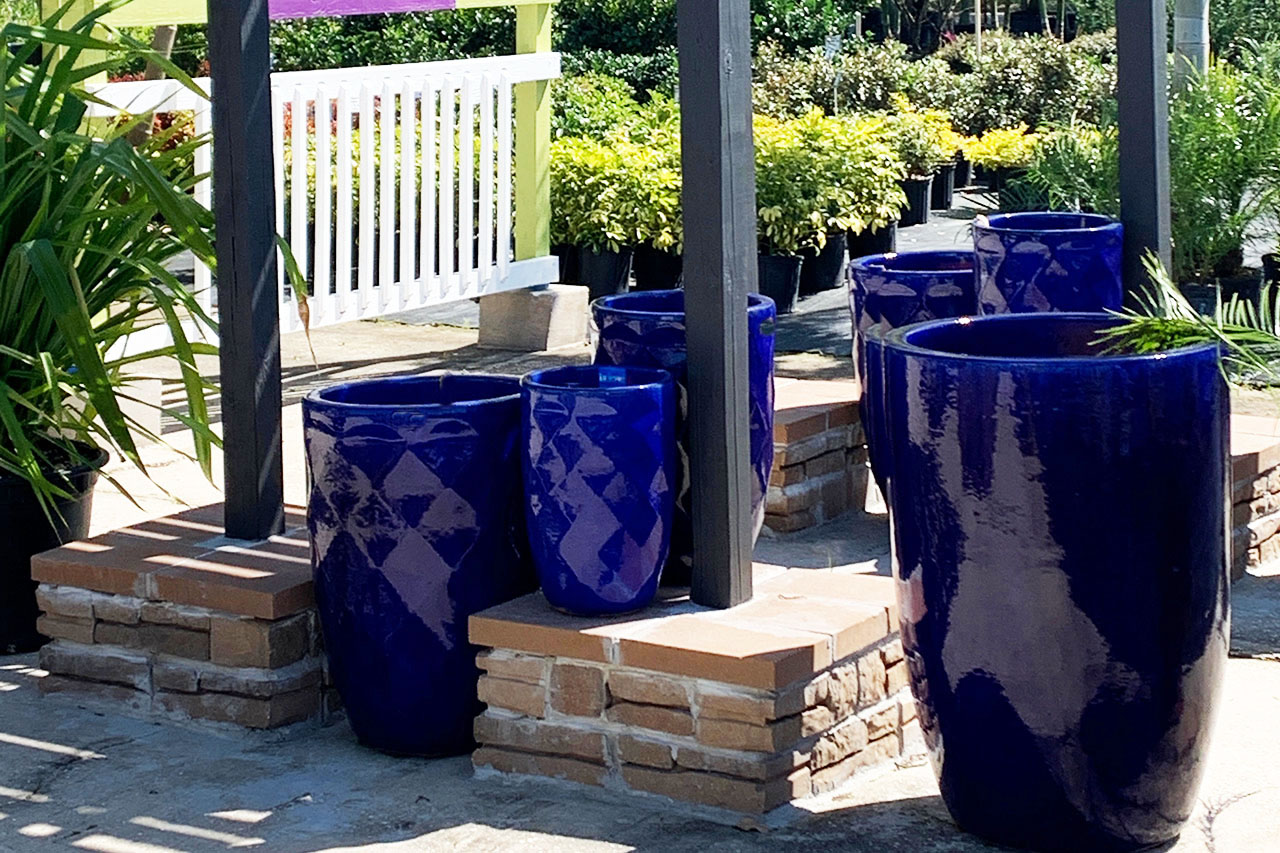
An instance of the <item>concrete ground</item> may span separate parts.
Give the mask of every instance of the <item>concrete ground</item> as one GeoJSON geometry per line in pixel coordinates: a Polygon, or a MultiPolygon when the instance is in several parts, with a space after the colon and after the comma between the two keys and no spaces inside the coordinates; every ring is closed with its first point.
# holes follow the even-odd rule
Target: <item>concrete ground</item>
{"type": "MultiPolygon", "coordinates": [[[[924,755],[913,756],[896,768],[856,778],[844,789],[760,823],[643,796],[545,782],[475,778],[466,757],[431,761],[388,757],[359,748],[344,721],[269,734],[131,718],[63,696],[39,697],[34,656],[0,657],[0,853],[68,849],[118,853],[197,853],[243,847],[288,853],[349,850],[372,851],[732,851],[771,850],[929,853],[996,849],[960,832],[951,823],[924,755]]],[[[1220,853],[1276,850],[1280,829],[1280,745],[1271,730],[1280,713],[1280,576],[1258,575],[1235,586],[1235,654],[1227,669],[1220,715],[1196,814],[1173,851],[1220,853]]],[[[479,349],[470,303],[431,312],[319,330],[312,336],[316,360],[299,334],[284,338],[286,496],[295,503],[305,499],[299,400],[310,388],[353,377],[447,369],[521,372],[541,365],[588,359],[587,347],[530,356],[479,349]]],[[[218,490],[176,451],[152,445],[145,450],[155,482],[117,462],[108,470],[139,499],[136,507],[108,483],[98,490],[93,525],[95,533],[219,498],[218,490]]],[[[850,326],[845,293],[813,296],[779,324],[779,374],[809,378],[849,379],[850,326]]],[[[764,562],[816,568],[857,563],[888,573],[885,517],[854,514],[815,531],[760,542],[756,557],[764,562]]],[[[900,249],[962,246],[971,212],[958,211],[901,234],[900,249]]]]}

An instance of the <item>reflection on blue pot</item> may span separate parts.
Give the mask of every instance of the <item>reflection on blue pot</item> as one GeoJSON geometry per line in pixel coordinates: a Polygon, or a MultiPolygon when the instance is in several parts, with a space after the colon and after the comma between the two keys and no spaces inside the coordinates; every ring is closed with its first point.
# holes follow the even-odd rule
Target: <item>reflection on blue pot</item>
{"type": "MultiPolygon", "coordinates": [[[[679,491],[677,495],[671,552],[664,578],[669,585],[688,585],[691,577],[692,557],[692,519],[688,461],[689,443],[687,424],[687,358],[683,290],[666,290],[607,297],[595,301],[591,307],[598,336],[595,358],[596,365],[663,368],[674,376],[679,397],[677,425],[679,491]]],[[[757,535],[763,524],[766,492],[773,464],[775,304],[771,299],[752,293],[748,305],[750,408],[750,462],[752,470],[752,511],[757,535]]]]}
{"type": "Polygon", "coordinates": [[[922,251],[868,256],[853,261],[850,303],[854,327],[854,360],[862,389],[860,409],[872,471],[881,490],[885,490],[887,471],[883,449],[887,445],[879,338],[895,328],[926,320],[958,317],[975,314],[977,301],[973,253],[957,251],[922,251]]]}
{"type": "Polygon", "coordinates": [[[477,696],[476,648],[467,641],[469,615],[535,589],[533,570],[526,557],[519,451],[520,413],[519,382],[513,377],[446,375],[355,382],[314,392],[304,400],[304,424],[311,489],[308,513],[318,609],[331,671],[356,735],[367,745],[391,752],[413,754],[459,754],[472,749],[472,720],[481,709],[477,696]]]}
{"type": "Polygon", "coordinates": [[[675,386],[670,374],[663,370],[607,367],[568,367],[530,373],[523,381],[525,455],[524,464],[530,544],[544,595],[554,607],[579,615],[618,613],[641,609],[653,600],[669,550],[675,491],[675,386]]]}
{"type": "Polygon", "coordinates": [[[1116,320],[1099,314],[1039,314],[936,322],[887,335],[884,354],[892,433],[891,494],[901,628],[920,716],[944,799],[960,827],[1003,844],[1043,851],[1129,851],[1175,838],[1195,804],[1227,651],[1227,523],[1228,395],[1213,344],[1141,356],[1100,354],[1095,342],[1116,320]]]}
{"type": "Polygon", "coordinates": [[[977,217],[972,226],[977,257],[980,313],[984,315],[1057,311],[1066,312],[1097,312],[1120,309],[1123,301],[1122,256],[1124,231],[1121,222],[1102,215],[1073,213],[1019,213],[977,217]]]}

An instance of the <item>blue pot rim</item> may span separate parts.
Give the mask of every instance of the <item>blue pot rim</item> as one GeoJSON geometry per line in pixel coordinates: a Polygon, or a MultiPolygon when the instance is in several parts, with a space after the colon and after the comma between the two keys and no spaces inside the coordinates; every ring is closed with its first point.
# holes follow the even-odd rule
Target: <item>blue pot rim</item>
{"type": "Polygon", "coordinates": [[[875,270],[891,273],[894,277],[907,278],[976,272],[977,266],[976,253],[971,250],[917,250],[919,251],[898,252],[870,255],[854,259],[850,264],[855,270],[875,270]],[[910,257],[932,256],[936,258],[967,259],[974,263],[970,270],[958,269],[899,269],[886,266],[884,262],[905,256],[910,257]]]}
{"type": "Polygon", "coordinates": [[[1025,212],[977,216],[974,221],[974,228],[1002,234],[1021,234],[1040,235],[1077,233],[1090,234],[1124,230],[1120,220],[1102,214],[1044,211],[1042,212],[1025,212]],[[1095,221],[1097,225],[1054,228],[1036,228],[1017,225],[1019,219],[1028,220],[1035,218],[1059,218],[1095,221]]]}
{"type": "MultiPolygon", "coordinates": [[[[683,289],[668,289],[603,296],[591,303],[592,313],[606,313],[613,316],[635,319],[658,320],[676,322],[683,322],[685,318],[685,311],[661,311],[643,310],[625,307],[625,303],[631,301],[639,302],[647,299],[685,293],[683,289]]],[[[766,313],[771,309],[776,311],[776,304],[772,298],[758,293],[750,293],[748,297],[748,315],[766,313]]]]}
{"type": "Polygon", "coordinates": [[[478,373],[430,373],[409,376],[385,377],[341,383],[314,390],[303,399],[307,406],[339,410],[347,414],[355,414],[363,412],[382,414],[395,411],[421,411],[426,413],[444,415],[460,414],[495,404],[518,404],[520,399],[519,378],[511,375],[478,373]],[[352,403],[330,399],[326,395],[354,388],[408,384],[433,379],[442,381],[449,380],[466,384],[494,383],[511,386],[510,393],[448,403],[412,403],[396,402],[383,404],[366,402],[352,403]]]}
{"type": "Polygon", "coordinates": [[[662,389],[667,386],[674,386],[674,378],[669,371],[657,368],[629,367],[597,365],[576,365],[544,369],[527,373],[520,381],[521,388],[529,390],[572,393],[595,396],[606,396],[640,390],[662,389]],[[603,374],[622,374],[639,380],[615,384],[591,386],[564,384],[554,381],[561,376],[599,376],[603,374]]]}
{"type": "Polygon", "coordinates": [[[1092,322],[1100,329],[1120,324],[1124,319],[1114,314],[1081,312],[1044,312],[952,318],[927,321],[899,328],[883,334],[882,341],[884,348],[927,359],[982,364],[1013,364],[1045,368],[1060,367],[1082,367],[1102,365],[1168,362],[1173,359],[1193,359],[1211,353],[1216,359],[1220,345],[1211,341],[1152,353],[1055,356],[993,356],[956,353],[927,347],[911,342],[911,336],[948,326],[970,326],[979,325],[997,327],[1001,324],[1044,324],[1074,322],[1092,322]]]}

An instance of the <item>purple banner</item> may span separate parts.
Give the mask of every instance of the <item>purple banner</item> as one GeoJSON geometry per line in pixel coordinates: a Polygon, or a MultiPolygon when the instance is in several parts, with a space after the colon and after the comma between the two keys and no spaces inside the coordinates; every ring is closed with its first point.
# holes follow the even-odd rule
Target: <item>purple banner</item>
{"type": "Polygon", "coordinates": [[[377,13],[449,10],[456,8],[456,0],[269,0],[271,18],[333,17],[377,13]]]}

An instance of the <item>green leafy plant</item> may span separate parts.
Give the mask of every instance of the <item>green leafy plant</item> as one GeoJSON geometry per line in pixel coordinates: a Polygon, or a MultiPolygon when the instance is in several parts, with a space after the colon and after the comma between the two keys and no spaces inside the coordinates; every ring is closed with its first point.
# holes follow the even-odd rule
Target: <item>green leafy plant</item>
{"type": "Polygon", "coordinates": [[[1038,134],[1030,133],[1026,125],[1021,125],[1017,127],[992,130],[970,141],[966,147],[965,154],[974,164],[993,169],[1009,169],[1024,168],[1031,165],[1040,138],[1038,134]]]}
{"type": "Polygon", "coordinates": [[[1078,125],[1049,132],[1043,136],[1034,151],[1025,180],[1039,191],[1050,210],[1074,210],[1119,216],[1119,181],[1118,136],[1114,128],[1102,129],[1087,125],[1078,125]]]}
{"type": "Polygon", "coordinates": [[[564,78],[554,83],[553,101],[555,109],[552,125],[554,137],[578,136],[602,139],[610,133],[635,121],[638,117],[639,107],[628,84],[618,78],[596,73],[588,73],[564,78]]]}
{"type": "Polygon", "coordinates": [[[916,109],[903,95],[894,95],[895,111],[887,116],[884,128],[903,163],[910,178],[928,178],[942,164],[954,159],[959,141],[951,127],[949,119],[945,112],[933,110],[923,111],[916,109]]]}
{"type": "Polygon", "coordinates": [[[552,240],[554,244],[574,245],[598,251],[617,251],[626,246],[633,246],[639,238],[638,203],[635,188],[636,158],[644,153],[640,147],[620,139],[603,141],[580,137],[566,137],[553,142],[551,150],[551,184],[552,240]]]}
{"type": "MultiPolygon", "coordinates": [[[[0,75],[4,88],[0,125],[0,471],[26,480],[51,518],[57,501],[69,497],[68,483],[57,471],[94,462],[101,448],[111,448],[145,471],[133,435],[157,438],[126,412],[125,402],[145,403],[135,396],[132,367],[151,358],[169,358],[179,363],[189,411],[165,411],[192,430],[196,457],[208,474],[215,436],[210,429],[205,395],[210,387],[196,368],[195,356],[215,353],[214,347],[189,337],[186,324],[213,329],[192,291],[169,270],[169,262],[188,249],[213,267],[212,215],[192,198],[194,153],[205,139],[176,142],[163,133],[134,150],[125,137],[131,125],[86,124],[85,115],[90,98],[81,85],[100,68],[76,65],[84,50],[103,51],[111,60],[128,51],[150,57],[150,50],[118,31],[111,42],[98,36],[97,20],[120,4],[111,1],[75,23],[65,24],[69,3],[41,25],[10,23],[0,29],[0,40],[13,51],[0,51],[0,75]],[[166,328],[174,343],[126,356],[114,354],[127,336],[157,327],[166,328]]],[[[155,57],[174,78],[194,88],[188,77],[161,57],[155,57]]]]}

